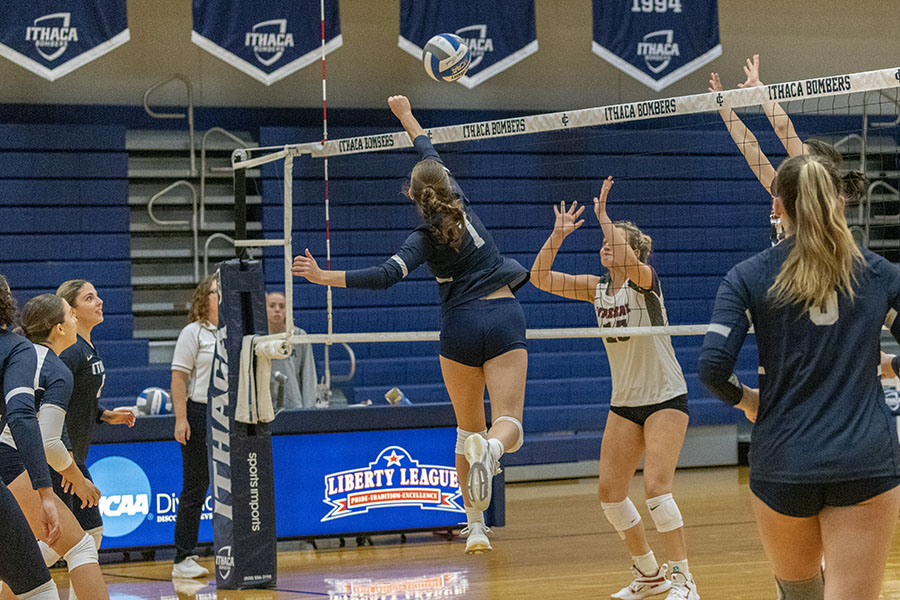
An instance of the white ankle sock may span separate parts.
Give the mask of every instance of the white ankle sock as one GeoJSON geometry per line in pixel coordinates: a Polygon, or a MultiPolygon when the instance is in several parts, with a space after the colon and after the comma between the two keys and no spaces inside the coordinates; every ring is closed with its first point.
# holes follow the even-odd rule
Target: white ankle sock
{"type": "Polygon", "coordinates": [[[643,556],[633,556],[632,558],[635,566],[645,575],[651,575],[656,573],[659,567],[658,563],[652,550],[643,556]]]}
{"type": "Polygon", "coordinates": [[[686,576],[689,576],[690,574],[688,566],[688,559],[677,561],[670,561],[670,573],[680,572],[686,576]]]}
{"type": "Polygon", "coordinates": [[[471,524],[472,523],[484,523],[483,511],[479,511],[470,507],[466,507],[467,522],[471,524]]]}

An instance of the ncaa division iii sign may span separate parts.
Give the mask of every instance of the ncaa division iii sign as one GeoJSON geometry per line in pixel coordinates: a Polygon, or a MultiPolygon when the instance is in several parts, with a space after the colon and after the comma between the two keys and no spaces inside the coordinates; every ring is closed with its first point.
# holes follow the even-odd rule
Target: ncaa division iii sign
{"type": "MultiPolygon", "coordinates": [[[[249,2],[242,0],[194,0],[192,41],[203,49],[264,84],[269,85],[322,58],[322,26],[320,2],[307,0],[256,0],[249,2]]],[[[325,0],[325,50],[326,54],[342,45],[338,0],[325,0]]]]}
{"type": "Polygon", "coordinates": [[[54,81],[123,44],[130,39],[127,21],[125,0],[31,0],[27,2],[8,0],[0,2],[0,55],[47,80],[54,81]]]}
{"type": "Polygon", "coordinates": [[[719,39],[717,0],[593,0],[593,52],[655,91],[659,91],[689,74],[721,55],[722,49],[719,39]]]}

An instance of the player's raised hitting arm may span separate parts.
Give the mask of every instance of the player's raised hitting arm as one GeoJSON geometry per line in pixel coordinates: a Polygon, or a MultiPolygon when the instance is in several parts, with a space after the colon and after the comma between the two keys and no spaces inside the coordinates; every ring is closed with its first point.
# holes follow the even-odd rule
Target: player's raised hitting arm
{"type": "Polygon", "coordinates": [[[653,273],[651,268],[639,260],[638,256],[629,244],[622,229],[614,225],[606,210],[608,195],[614,183],[613,179],[610,175],[603,183],[600,195],[594,198],[594,212],[599,222],[604,235],[604,245],[601,252],[610,252],[612,256],[611,266],[616,267],[623,267],[628,279],[643,289],[650,289],[653,285],[653,273]]]}
{"type": "Polygon", "coordinates": [[[584,210],[584,206],[579,207],[576,200],[567,210],[563,201],[559,207],[554,205],[555,219],[553,231],[538,253],[531,269],[530,281],[541,290],[564,297],[593,303],[595,289],[599,281],[597,276],[588,274],[574,275],[552,270],[556,255],[565,238],[581,226],[585,221],[579,218],[584,210]]]}
{"type": "Polygon", "coordinates": [[[388,103],[391,110],[401,123],[408,135],[412,142],[418,137],[426,133],[412,113],[410,103],[407,97],[400,95],[396,95],[388,98],[388,103]]]}

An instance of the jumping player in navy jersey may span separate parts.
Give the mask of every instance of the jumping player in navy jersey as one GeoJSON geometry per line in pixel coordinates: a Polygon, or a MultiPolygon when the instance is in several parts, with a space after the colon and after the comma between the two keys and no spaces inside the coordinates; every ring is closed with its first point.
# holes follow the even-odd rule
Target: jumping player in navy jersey
{"type": "MultiPolygon", "coordinates": [[[[686,382],[668,336],[649,336],[604,338],[612,379],[611,406],[603,436],[599,468],[599,497],[604,514],[622,538],[632,558],[632,583],[611,596],[623,600],[637,600],[668,591],[668,600],[700,600],[689,568],[681,514],[672,495],[675,471],[689,420],[686,382]],[[628,496],[629,487],[643,454],[645,463],[643,474],[648,509],[664,544],[669,564],[659,565],[649,545],[639,513],[628,496]],[[667,579],[666,572],[670,565],[673,571],[667,579]]],[[[531,282],[540,289],[564,297],[593,303],[599,327],[664,326],[668,324],[661,287],[655,269],[647,264],[653,241],[629,221],[612,222],[606,211],[607,198],[614,181],[609,177],[604,181],[600,196],[594,199],[594,211],[605,237],[600,256],[609,273],[603,276],[588,274],[574,275],[552,270],[554,259],[565,238],[584,223],[579,218],[585,208],[574,201],[567,210],[563,201],[554,211],[556,216],[553,231],[539,252],[531,269],[531,282]]]]}
{"type": "MultiPolygon", "coordinates": [[[[0,587],[5,595],[9,590],[19,599],[58,600],[58,594],[35,538],[35,532],[55,544],[60,538],[60,528],[57,501],[53,492],[35,410],[34,395],[34,381],[37,368],[37,358],[33,345],[25,339],[9,331],[14,322],[17,307],[4,276],[0,275],[0,423],[4,427],[8,424],[12,436],[20,449],[21,460],[26,463],[31,487],[39,497],[37,531],[33,532],[14,497],[0,479],[0,587]]],[[[0,461],[0,469],[6,466],[0,461]]]]}
{"type": "Polygon", "coordinates": [[[437,280],[442,308],[440,360],[443,378],[457,418],[456,467],[460,480],[468,520],[466,553],[479,553],[491,550],[482,513],[490,504],[492,476],[500,471],[499,458],[505,452],[516,452],[524,441],[522,421],[527,363],[524,314],[513,293],[528,280],[528,273],[519,263],[503,256],[411,111],[409,102],[405,96],[392,96],[387,102],[411,139],[420,157],[410,176],[408,194],[425,221],[411,233],[395,255],[381,265],[356,271],[321,271],[309,251],[293,260],[293,274],[318,284],[353,288],[386,289],[426,262],[437,280]],[[483,407],[485,385],[490,396],[493,425],[487,430],[483,407]]]}
{"type": "MultiPolygon", "coordinates": [[[[46,459],[51,468],[70,481],[73,491],[79,497],[81,507],[94,506],[100,501],[100,492],[81,472],[62,441],[62,432],[72,387],[72,374],[57,355],[75,342],[77,325],[74,312],[65,300],[53,294],[45,294],[31,299],[22,309],[22,328],[26,336],[35,346],[37,358],[37,374],[34,380],[35,400],[46,459]]],[[[66,560],[72,586],[81,598],[104,598],[108,596],[99,565],[97,549],[91,536],[84,531],[73,514],[59,498],[55,498],[62,533],[57,541],[41,544],[43,558],[48,567],[54,565],[62,555],[66,560]]],[[[25,462],[8,430],[3,430],[0,436],[0,478],[13,494],[35,532],[39,535],[40,511],[40,498],[29,485],[25,462]]],[[[5,600],[12,597],[3,591],[0,596],[5,600]]]]}
{"type": "MultiPolygon", "coordinates": [[[[74,460],[85,477],[91,479],[86,464],[94,425],[101,422],[134,426],[135,414],[130,410],[105,410],[98,403],[106,376],[103,362],[91,341],[91,333],[94,327],[103,321],[103,303],[92,283],[77,279],[67,281],[60,285],[56,294],[66,300],[73,309],[77,318],[77,341],[60,354],[60,358],[73,374],[73,389],[66,417],[66,429],[74,460]]],[[[54,486],[76,517],[84,530],[90,533],[99,549],[102,538],[102,521],[98,505],[81,507],[64,488],[68,488],[60,477],[54,476],[54,486]]]]}
{"type": "Polygon", "coordinates": [[[710,325],[699,360],[699,374],[703,383],[724,402],[737,406],[755,421],[750,459],[750,487],[755,518],[779,588],[779,599],[839,599],[872,600],[878,598],[888,549],[900,507],[900,457],[896,421],[890,415],[879,379],[879,337],[881,326],[887,322],[894,337],[900,339],[900,271],[883,258],[856,246],[845,220],[840,177],[832,164],[807,155],[791,158],[780,165],[774,185],[776,206],[782,211],[789,237],[781,244],[760,253],[732,268],[719,288],[710,325]],[[759,391],[743,385],[731,371],[752,322],[759,352],[759,391]],[[823,551],[828,568],[824,581],[820,561],[823,551]]]}

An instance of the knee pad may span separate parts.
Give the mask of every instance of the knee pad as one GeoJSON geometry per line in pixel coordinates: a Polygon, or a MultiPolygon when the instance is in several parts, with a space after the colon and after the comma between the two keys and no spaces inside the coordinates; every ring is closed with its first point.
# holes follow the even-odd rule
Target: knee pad
{"type": "Polygon", "coordinates": [[[89,533],[85,533],[82,539],[66,552],[64,556],[70,572],[79,567],[90,563],[99,564],[98,553],[94,540],[89,533]]]}
{"type": "Polygon", "coordinates": [[[51,567],[58,562],[61,557],[57,552],[50,547],[45,542],[38,540],[38,544],[46,566],[51,567]]]}
{"type": "Polygon", "coordinates": [[[824,597],[824,579],[821,572],[816,576],[804,581],[785,581],[776,577],[776,583],[778,595],[778,600],[822,600],[824,597]]]}
{"type": "Polygon", "coordinates": [[[673,498],[671,493],[645,500],[650,512],[651,517],[655,524],[656,528],[659,533],[663,533],[675,530],[683,526],[682,516],[673,498]]]}
{"type": "Polygon", "coordinates": [[[86,532],[91,536],[95,543],[97,549],[99,550],[102,541],[103,533],[103,525],[89,530],[86,532]]]}
{"type": "Polygon", "coordinates": [[[16,597],[23,600],[59,600],[57,588],[53,580],[52,579],[36,588],[23,594],[16,597]]]}
{"type": "Polygon", "coordinates": [[[513,447],[505,451],[507,453],[513,453],[522,447],[524,440],[524,432],[522,423],[516,418],[508,416],[499,416],[494,421],[494,425],[501,421],[507,421],[512,423],[518,428],[518,438],[513,447]]]}
{"type": "Polygon", "coordinates": [[[480,432],[471,432],[463,430],[457,426],[457,437],[455,449],[455,454],[464,455],[465,451],[464,448],[466,439],[473,435],[480,434],[486,437],[487,431],[486,429],[480,432]]]}
{"type": "Polygon", "coordinates": [[[632,528],[640,522],[641,518],[630,498],[627,498],[621,502],[609,503],[601,502],[601,507],[607,519],[616,530],[621,539],[625,539],[624,531],[632,528]]]}

